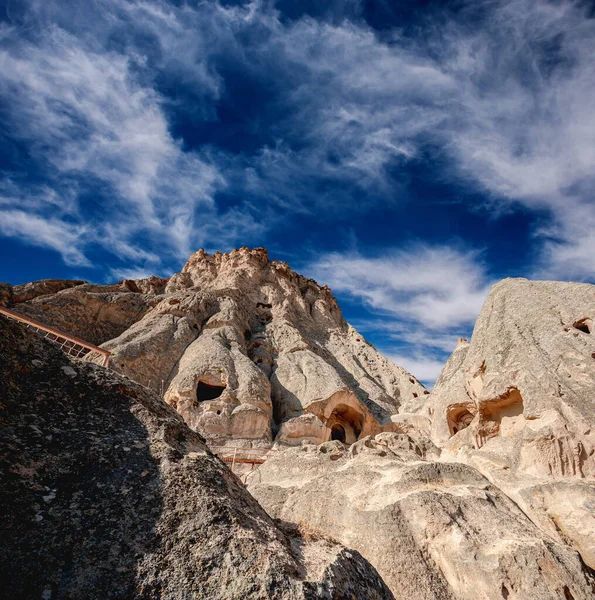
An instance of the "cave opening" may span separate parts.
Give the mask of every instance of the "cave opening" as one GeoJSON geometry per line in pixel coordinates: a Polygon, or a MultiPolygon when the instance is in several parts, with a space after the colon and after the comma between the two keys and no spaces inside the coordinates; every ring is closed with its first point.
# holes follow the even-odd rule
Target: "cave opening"
{"type": "Polygon", "coordinates": [[[346,444],[346,434],[345,430],[343,426],[337,423],[332,426],[331,433],[331,440],[336,440],[346,444]]]}
{"type": "Polygon", "coordinates": [[[197,398],[198,402],[201,402],[209,400],[213,400],[221,396],[226,387],[225,385],[210,385],[200,380],[197,387],[197,398]]]}
{"type": "Polygon", "coordinates": [[[353,444],[359,437],[363,428],[364,416],[353,407],[345,404],[336,405],[326,423],[327,426],[330,430],[329,440],[337,440],[348,445],[353,444]]]}
{"type": "Polygon", "coordinates": [[[467,428],[470,425],[474,418],[474,413],[469,410],[470,406],[466,404],[458,405],[449,406],[447,410],[447,420],[451,437],[455,435],[462,430],[467,428]]]}
{"type": "Polygon", "coordinates": [[[573,327],[578,330],[589,335],[592,331],[593,327],[593,321],[589,318],[585,318],[580,320],[573,323],[573,327]]]}

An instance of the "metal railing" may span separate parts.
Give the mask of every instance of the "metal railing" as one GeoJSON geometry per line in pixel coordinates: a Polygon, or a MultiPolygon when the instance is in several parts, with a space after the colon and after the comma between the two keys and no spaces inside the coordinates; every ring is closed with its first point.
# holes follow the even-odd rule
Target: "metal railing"
{"type": "Polygon", "coordinates": [[[231,470],[237,464],[251,464],[253,469],[255,465],[263,464],[267,460],[269,453],[275,453],[278,451],[265,448],[250,448],[230,446],[210,446],[211,451],[218,456],[223,462],[231,464],[231,470]]]}
{"type": "Polygon", "coordinates": [[[20,322],[35,330],[45,338],[55,343],[66,353],[75,357],[82,357],[91,351],[96,352],[103,356],[103,366],[107,368],[109,365],[110,352],[87,342],[77,337],[71,335],[31,318],[0,306],[0,313],[6,317],[20,322]]]}

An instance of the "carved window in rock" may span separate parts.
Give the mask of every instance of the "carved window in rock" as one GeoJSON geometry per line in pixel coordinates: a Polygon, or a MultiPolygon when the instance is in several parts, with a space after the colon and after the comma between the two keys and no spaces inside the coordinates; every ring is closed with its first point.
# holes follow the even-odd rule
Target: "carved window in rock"
{"type": "Polygon", "coordinates": [[[200,402],[217,399],[221,396],[226,387],[225,385],[211,385],[206,383],[200,380],[197,387],[197,401],[200,402]]]}
{"type": "Polygon", "coordinates": [[[327,426],[330,430],[329,436],[331,440],[337,440],[347,444],[352,444],[358,439],[362,431],[364,420],[364,415],[352,407],[345,404],[340,404],[335,407],[327,421],[327,426]]]}
{"type": "Polygon", "coordinates": [[[331,429],[331,440],[337,440],[343,443],[347,442],[346,441],[346,434],[345,429],[342,425],[338,424],[333,425],[331,429]]]}
{"type": "Polygon", "coordinates": [[[524,419],[524,404],[522,396],[520,392],[517,388],[512,387],[499,397],[481,402],[479,425],[477,435],[477,446],[481,447],[490,439],[497,436],[509,436],[518,426],[522,426],[524,419]]]}
{"type": "Polygon", "coordinates": [[[462,405],[452,406],[447,409],[447,417],[451,437],[453,436],[470,425],[475,417],[474,408],[466,404],[462,405]]]}
{"type": "Polygon", "coordinates": [[[592,333],[594,329],[593,322],[590,318],[583,318],[573,323],[573,327],[578,330],[584,333],[588,334],[592,333]]]}

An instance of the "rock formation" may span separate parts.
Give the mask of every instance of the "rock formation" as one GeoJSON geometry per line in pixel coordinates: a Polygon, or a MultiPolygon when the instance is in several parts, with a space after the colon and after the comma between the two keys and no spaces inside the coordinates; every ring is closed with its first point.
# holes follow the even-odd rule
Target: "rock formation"
{"type": "Polygon", "coordinates": [[[595,285],[508,279],[494,286],[479,316],[470,343],[461,342],[449,360],[421,412],[432,419],[431,437],[451,458],[474,466],[518,503],[548,534],[574,544],[590,567],[595,567],[595,380],[595,339],[592,321],[595,316],[595,285]]]}
{"type": "Polygon", "coordinates": [[[546,535],[502,492],[469,466],[439,461],[440,452],[430,441],[394,433],[382,433],[373,438],[361,439],[348,449],[335,440],[318,446],[309,444],[271,456],[256,472],[250,474],[248,488],[270,515],[283,521],[291,521],[316,529],[361,552],[375,567],[396,596],[413,600],[453,599],[488,600],[503,598],[523,600],[588,599],[595,593],[592,577],[575,551],[546,535]]]}
{"type": "Polygon", "coordinates": [[[361,598],[379,600],[394,598],[375,571],[356,551],[348,550],[321,535],[293,530],[281,531],[242,486],[234,475],[209,451],[201,437],[187,427],[180,416],[151,391],[101,367],[72,360],[31,331],[0,317],[0,397],[2,401],[0,451],[0,587],[3,597],[14,599],[117,598],[304,599],[361,598]]]}
{"type": "MultiPolygon", "coordinates": [[[[138,525],[109,516],[121,539],[150,539],[151,553],[145,541],[118,542],[107,569],[121,560],[121,547],[145,554],[143,561],[128,551],[122,583],[148,596],[167,595],[197,581],[172,553],[161,550],[163,536],[190,554],[213,587],[201,589],[215,599],[217,585],[230,590],[229,597],[393,597],[417,599],[586,599],[594,596],[595,553],[595,285],[505,280],[493,288],[477,321],[471,341],[461,340],[430,393],[411,375],[381,356],[344,319],[329,289],[294,273],[285,263],[270,261],[264,249],[242,249],[226,254],[195,253],[181,271],[167,280],[154,278],[104,286],[56,280],[18,286],[0,285],[0,303],[111,350],[111,366],[142,386],[91,364],[73,366],[63,357],[61,382],[36,355],[32,368],[23,353],[9,365],[9,377],[25,377],[2,396],[12,401],[16,425],[9,425],[9,450],[12,473],[5,497],[27,497],[23,506],[15,506],[10,533],[32,535],[27,506],[36,508],[32,519],[65,518],[77,533],[94,511],[72,494],[55,514],[54,488],[46,482],[77,470],[85,484],[76,493],[96,484],[83,466],[105,454],[117,467],[105,478],[111,495],[122,494],[138,525]],[[281,450],[248,476],[249,490],[277,522],[270,521],[196,435],[147,388],[160,393],[193,430],[203,434],[211,445],[224,443],[281,450]],[[138,493],[159,490],[155,521],[140,511],[130,481],[140,481],[138,493]],[[89,385],[95,390],[88,423],[64,398],[87,399],[89,385]],[[240,564],[254,547],[261,575],[254,582],[240,564]],[[150,447],[150,456],[131,464],[119,450],[150,447]],[[37,454],[19,464],[25,448],[50,454],[38,476],[37,454]],[[43,411],[16,391],[21,388],[41,399],[43,411]],[[72,448],[59,419],[76,432],[72,448]],[[217,548],[199,530],[203,525],[215,536],[217,548]],[[350,579],[347,569],[357,569],[363,584],[350,579]],[[226,519],[213,505],[212,497],[223,503],[226,519]],[[198,510],[198,526],[183,520],[198,510]],[[182,486],[182,497],[174,500],[174,486],[182,486]],[[84,433],[86,459],[80,458],[84,433]],[[198,486],[196,499],[188,488],[198,486]],[[345,550],[338,542],[363,554],[345,550]]],[[[59,548],[40,563],[51,588],[62,585],[62,567],[74,560],[59,548]]],[[[26,564],[32,547],[14,544],[1,557],[26,564]]],[[[89,587],[87,543],[81,547],[80,584],[89,587]]],[[[38,353],[29,337],[22,352],[38,353]]]]}
{"type": "Polygon", "coordinates": [[[299,444],[304,438],[318,443],[334,438],[350,443],[366,435],[409,427],[396,413],[419,408],[427,391],[414,377],[382,356],[342,318],[341,312],[329,289],[294,273],[285,263],[269,260],[266,250],[241,248],[228,254],[208,255],[202,250],[191,256],[181,272],[166,280],[144,280],[107,286],[62,282],[60,291],[51,294],[45,281],[13,288],[14,309],[96,343],[112,352],[111,367],[163,395],[193,429],[206,436],[211,443],[223,443],[233,438],[235,444],[270,446],[273,441],[286,445],[299,444]]]}
{"type": "Polygon", "coordinates": [[[97,345],[120,334],[138,320],[153,306],[157,303],[156,292],[162,290],[166,280],[151,278],[157,282],[161,282],[161,286],[140,288],[137,282],[124,281],[120,284],[110,285],[98,285],[76,280],[44,280],[16,286],[10,286],[5,304],[28,316],[97,345]]]}

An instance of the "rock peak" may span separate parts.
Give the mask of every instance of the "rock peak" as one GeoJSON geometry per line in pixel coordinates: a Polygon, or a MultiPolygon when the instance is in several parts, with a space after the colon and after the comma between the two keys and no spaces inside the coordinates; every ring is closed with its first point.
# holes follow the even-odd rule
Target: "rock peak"
{"type": "Polygon", "coordinates": [[[181,271],[167,280],[155,278],[123,282],[114,286],[80,285],[18,305],[20,310],[84,339],[89,339],[112,352],[111,367],[157,392],[184,417],[187,423],[211,442],[219,445],[231,439],[249,445],[298,444],[304,439],[319,443],[333,438],[351,443],[366,435],[403,426],[392,419],[405,407],[414,408],[428,391],[413,377],[381,355],[345,320],[330,289],[296,273],[283,261],[270,261],[267,249],[242,247],[227,253],[208,254],[203,248],[191,255],[181,271]],[[97,331],[96,314],[102,314],[102,331],[97,331]],[[85,318],[85,307],[94,308],[85,318]]]}

